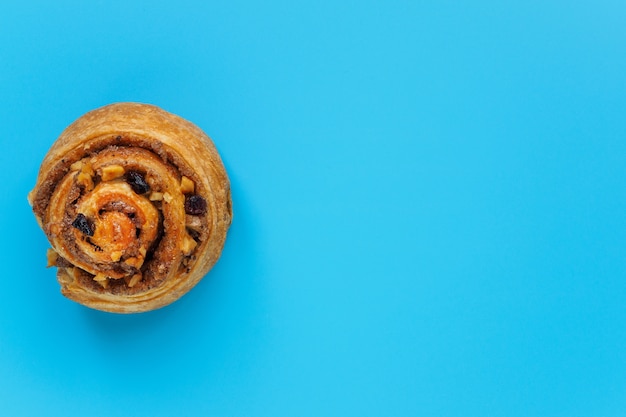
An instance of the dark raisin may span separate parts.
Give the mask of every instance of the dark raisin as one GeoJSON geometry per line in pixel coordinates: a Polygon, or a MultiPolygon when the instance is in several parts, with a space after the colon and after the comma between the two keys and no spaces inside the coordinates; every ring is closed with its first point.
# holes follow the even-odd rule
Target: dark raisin
{"type": "Polygon", "coordinates": [[[76,228],[82,232],[84,234],[88,236],[93,236],[94,234],[94,228],[87,218],[81,213],[79,213],[76,219],[73,221],[72,226],[76,228]]]}
{"type": "Polygon", "coordinates": [[[201,215],[206,213],[207,208],[207,204],[204,198],[198,195],[191,195],[186,197],[185,204],[185,213],[192,215],[201,215]]]}
{"type": "Polygon", "coordinates": [[[140,173],[135,171],[128,171],[125,176],[126,180],[136,194],[144,194],[150,191],[150,187],[145,180],[144,176],[140,173]]]}
{"type": "Polygon", "coordinates": [[[122,137],[118,135],[115,139],[117,142],[120,142],[122,138],[122,137]]]}

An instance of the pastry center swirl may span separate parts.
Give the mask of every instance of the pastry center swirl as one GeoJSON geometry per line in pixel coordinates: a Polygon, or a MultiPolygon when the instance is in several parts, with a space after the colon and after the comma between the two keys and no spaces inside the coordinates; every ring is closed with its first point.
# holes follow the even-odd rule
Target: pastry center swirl
{"type": "MultiPolygon", "coordinates": [[[[81,200],[77,207],[77,212],[85,217],[92,228],[91,236],[86,235],[83,231],[78,229],[74,230],[75,241],[82,252],[88,253],[91,259],[101,263],[124,261],[133,258],[131,263],[142,261],[144,256],[157,237],[159,217],[158,211],[146,197],[136,195],[127,183],[120,181],[113,182],[102,182],[81,200]]],[[[87,271],[96,274],[98,270],[87,271]]]]}
{"type": "Polygon", "coordinates": [[[103,252],[109,255],[116,252],[125,251],[135,240],[135,227],[133,221],[123,213],[117,212],[105,212],[96,218],[94,235],[91,239],[94,244],[101,248],[103,252]]]}
{"type": "Polygon", "coordinates": [[[159,282],[176,273],[184,258],[191,255],[198,244],[186,230],[186,196],[193,197],[194,184],[161,158],[144,148],[112,146],[91,154],[72,164],[68,172],[60,182],[52,196],[48,210],[48,230],[55,248],[62,257],[78,268],[92,275],[94,280],[106,288],[108,279],[124,279],[129,288],[141,281],[159,282]]]}

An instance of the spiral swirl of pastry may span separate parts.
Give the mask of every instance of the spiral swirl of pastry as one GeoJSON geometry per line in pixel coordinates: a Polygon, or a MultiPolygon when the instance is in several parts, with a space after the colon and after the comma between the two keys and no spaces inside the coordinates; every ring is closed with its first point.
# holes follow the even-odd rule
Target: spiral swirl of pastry
{"type": "Polygon", "coordinates": [[[87,113],[70,125],[51,147],[41,166],[36,185],[28,196],[36,217],[52,246],[48,253],[48,266],[58,266],[57,276],[63,294],[73,300],[95,309],[121,313],[141,312],[159,308],[178,299],[200,281],[220,256],[232,217],[230,186],[223,164],[211,140],[196,125],[154,106],[134,103],[116,103],[87,113]]]}

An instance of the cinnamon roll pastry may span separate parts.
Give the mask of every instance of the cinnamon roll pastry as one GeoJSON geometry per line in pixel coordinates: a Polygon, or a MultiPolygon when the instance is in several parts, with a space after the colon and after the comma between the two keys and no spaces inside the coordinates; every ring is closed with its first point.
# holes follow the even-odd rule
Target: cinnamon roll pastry
{"type": "Polygon", "coordinates": [[[35,187],[28,196],[36,218],[52,246],[48,251],[48,266],[56,266],[62,294],[79,303],[98,310],[121,313],[144,312],[164,306],[178,299],[202,279],[220,257],[232,216],[230,187],[228,178],[218,152],[208,136],[192,123],[152,105],[132,103],[118,103],[99,108],[82,116],[63,131],[43,160],[35,187]]]}

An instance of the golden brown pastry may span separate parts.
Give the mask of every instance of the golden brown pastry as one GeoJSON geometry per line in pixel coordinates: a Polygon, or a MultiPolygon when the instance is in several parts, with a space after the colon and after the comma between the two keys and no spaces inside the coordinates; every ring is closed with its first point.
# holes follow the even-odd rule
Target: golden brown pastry
{"type": "Polygon", "coordinates": [[[178,299],[200,281],[220,256],[232,216],[230,188],[228,177],[218,153],[208,136],[192,123],[152,105],[132,103],[118,103],[99,108],[84,115],[69,126],[54,143],[42,163],[35,187],[28,196],[37,220],[53,247],[48,252],[48,266],[58,266],[57,276],[63,294],[71,299],[94,309],[120,313],[144,312],[164,306],[178,299]]]}

